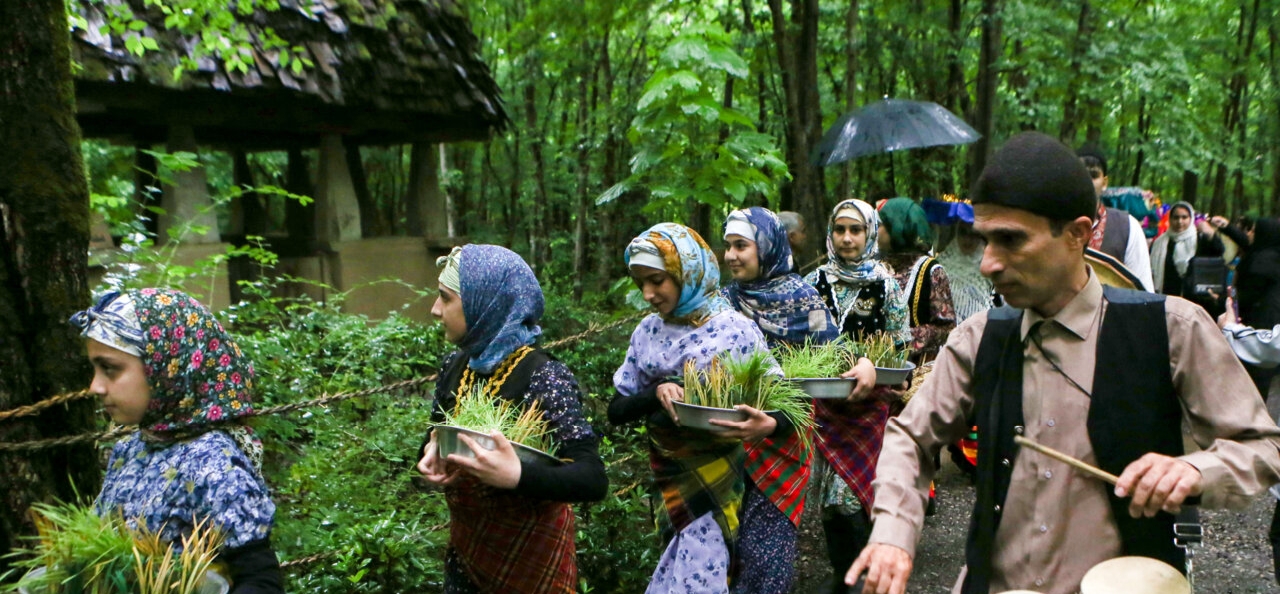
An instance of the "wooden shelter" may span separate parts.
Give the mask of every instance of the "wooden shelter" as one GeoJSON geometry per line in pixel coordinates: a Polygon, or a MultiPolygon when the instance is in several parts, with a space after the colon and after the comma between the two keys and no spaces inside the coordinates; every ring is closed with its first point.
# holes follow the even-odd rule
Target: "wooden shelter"
{"type": "MultiPolygon", "coordinates": [[[[225,150],[234,154],[236,184],[253,185],[244,154],[256,151],[288,151],[290,192],[314,197],[310,206],[289,202],[285,234],[269,237],[271,248],[282,255],[281,271],[345,290],[371,278],[396,277],[418,286],[435,284],[434,255],[456,241],[448,233],[446,200],[440,189],[437,143],[485,140],[508,122],[493,76],[478,56],[478,43],[463,12],[450,0],[280,0],[279,9],[236,16],[236,32],[245,36],[251,48],[232,61],[197,54],[197,35],[165,28],[165,14],[141,0],[79,0],[72,5],[88,26],[73,33],[78,119],[85,138],[105,138],[142,149],[164,144],[171,151],[225,150]],[[359,146],[412,144],[408,231],[411,237],[375,237],[368,224],[373,203],[365,186],[359,146]],[[154,38],[159,49],[136,55],[128,50],[130,36],[154,38]],[[126,7],[138,24],[113,28],[111,24],[126,7]],[[286,62],[271,35],[279,36],[294,52],[286,62]],[[310,148],[319,151],[314,175],[304,156],[310,148]],[[299,58],[310,64],[299,70],[299,58]]],[[[162,205],[164,213],[151,226],[162,241],[170,227],[191,221],[211,229],[206,235],[183,237],[180,259],[193,260],[263,232],[264,206],[257,196],[247,194],[230,207],[231,224],[219,233],[203,170],[176,174],[157,194],[154,157],[138,150],[138,201],[162,205]]],[[[364,301],[354,294],[347,306],[376,315],[398,307],[408,295],[378,289],[364,301]]],[[[234,265],[206,298],[219,307],[231,301],[235,281],[252,274],[234,265]]]]}

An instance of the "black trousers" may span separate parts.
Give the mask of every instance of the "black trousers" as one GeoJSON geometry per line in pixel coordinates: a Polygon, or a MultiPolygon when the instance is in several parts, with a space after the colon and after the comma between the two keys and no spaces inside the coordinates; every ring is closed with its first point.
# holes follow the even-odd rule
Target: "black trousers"
{"type": "Polygon", "coordinates": [[[872,526],[865,509],[851,515],[836,513],[832,510],[823,510],[823,524],[828,557],[832,566],[833,577],[829,594],[845,594],[849,592],[861,592],[861,588],[854,590],[844,584],[844,578],[851,566],[868,542],[872,526]]]}
{"type": "Polygon", "coordinates": [[[1274,575],[1278,583],[1280,583],[1280,502],[1278,500],[1269,532],[1269,540],[1272,546],[1274,575]]]}

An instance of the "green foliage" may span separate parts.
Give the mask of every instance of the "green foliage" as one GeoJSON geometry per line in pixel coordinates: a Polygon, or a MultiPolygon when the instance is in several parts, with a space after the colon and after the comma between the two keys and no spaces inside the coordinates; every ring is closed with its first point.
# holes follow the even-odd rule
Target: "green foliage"
{"type": "Polygon", "coordinates": [[[776,201],[776,180],[786,177],[786,165],[773,137],[757,132],[754,125],[741,111],[725,105],[715,92],[727,77],[742,78],[748,74],[747,64],[732,48],[730,37],[722,30],[705,24],[685,27],[660,56],[655,72],[644,87],[628,137],[637,150],[631,160],[631,176],[605,191],[596,204],[607,204],[630,190],[643,189],[652,197],[645,210],[675,219],[690,203],[701,203],[720,209],[742,206],[750,194],[776,201]]]}

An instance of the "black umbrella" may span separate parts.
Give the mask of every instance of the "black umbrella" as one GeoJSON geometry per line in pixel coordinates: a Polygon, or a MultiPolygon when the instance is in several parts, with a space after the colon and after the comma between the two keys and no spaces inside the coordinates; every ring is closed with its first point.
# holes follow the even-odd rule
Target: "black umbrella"
{"type": "Polygon", "coordinates": [[[981,136],[956,115],[936,103],[894,99],[886,99],[865,106],[841,117],[829,128],[811,155],[813,165],[825,166],[867,155],[933,146],[965,144],[975,142],[981,136]]]}

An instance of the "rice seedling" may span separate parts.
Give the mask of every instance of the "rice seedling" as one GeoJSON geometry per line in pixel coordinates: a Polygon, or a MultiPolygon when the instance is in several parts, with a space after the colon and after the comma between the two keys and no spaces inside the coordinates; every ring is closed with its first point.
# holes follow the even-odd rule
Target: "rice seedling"
{"type": "Polygon", "coordinates": [[[892,337],[888,333],[878,332],[864,339],[860,344],[862,355],[870,359],[876,367],[898,369],[905,368],[909,352],[908,349],[898,347],[892,337]]]}
{"type": "Polygon", "coordinates": [[[684,368],[684,401],[689,404],[729,410],[740,403],[763,411],[779,412],[793,424],[807,448],[814,425],[811,404],[800,387],[778,374],[775,362],[768,351],[757,351],[741,357],[734,357],[722,353],[704,370],[698,370],[695,361],[687,361],[684,368]]]}
{"type": "Polygon", "coordinates": [[[775,349],[774,353],[785,376],[789,378],[829,378],[836,377],[850,368],[857,357],[849,342],[843,339],[823,344],[816,344],[807,341],[802,345],[796,346],[785,344],[775,349]]]}
{"type": "Polygon", "coordinates": [[[3,587],[0,591],[17,592],[19,587],[34,593],[140,594],[194,594],[198,592],[224,540],[220,532],[207,522],[197,522],[190,533],[182,538],[182,552],[175,552],[173,543],[162,543],[159,535],[144,528],[132,529],[119,514],[98,516],[92,508],[72,505],[35,504],[31,512],[38,534],[34,548],[14,551],[21,559],[14,563],[16,570],[27,571],[44,568],[44,574],[3,587]]]}
{"type": "Polygon", "coordinates": [[[457,395],[454,410],[445,412],[445,424],[484,433],[499,431],[510,441],[546,452],[551,452],[553,446],[550,429],[536,402],[522,411],[510,401],[501,398],[493,399],[485,392],[483,386],[476,386],[467,394],[457,395]]]}

